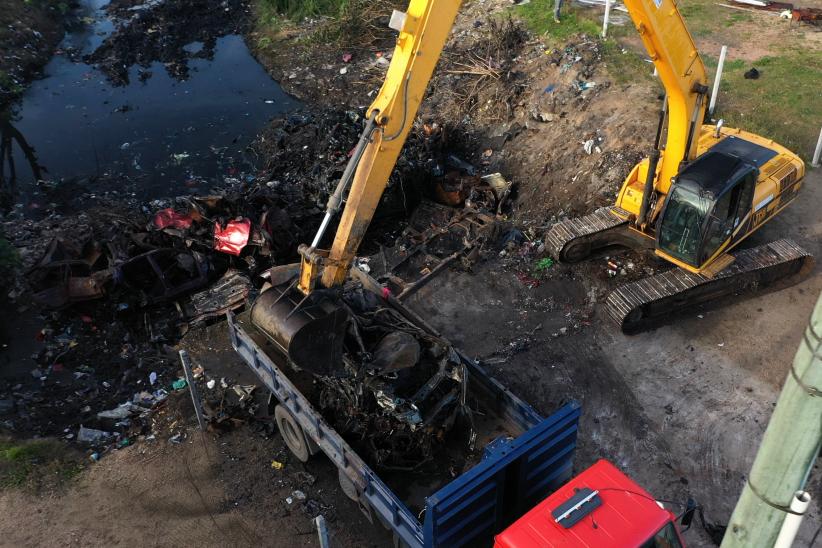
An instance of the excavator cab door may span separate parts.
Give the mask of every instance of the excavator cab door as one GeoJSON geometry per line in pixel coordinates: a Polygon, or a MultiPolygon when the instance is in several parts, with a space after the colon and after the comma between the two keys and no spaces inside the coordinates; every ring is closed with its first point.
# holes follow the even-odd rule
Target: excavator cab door
{"type": "Polygon", "coordinates": [[[708,218],[700,258],[700,263],[704,264],[711,259],[722,246],[730,240],[737,240],[747,233],[747,227],[750,223],[750,215],[758,171],[754,167],[750,171],[725,190],[716,202],[708,218]]]}

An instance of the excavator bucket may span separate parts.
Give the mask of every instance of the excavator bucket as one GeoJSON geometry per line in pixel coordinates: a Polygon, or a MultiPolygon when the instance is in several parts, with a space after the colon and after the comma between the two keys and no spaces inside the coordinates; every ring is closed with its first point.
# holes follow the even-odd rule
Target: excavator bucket
{"type": "Polygon", "coordinates": [[[336,376],[342,373],[343,365],[344,340],[350,319],[348,311],[323,296],[321,291],[315,291],[308,299],[290,284],[286,283],[273,286],[262,293],[253,306],[251,312],[252,323],[260,330],[299,368],[320,376],[336,376]]]}

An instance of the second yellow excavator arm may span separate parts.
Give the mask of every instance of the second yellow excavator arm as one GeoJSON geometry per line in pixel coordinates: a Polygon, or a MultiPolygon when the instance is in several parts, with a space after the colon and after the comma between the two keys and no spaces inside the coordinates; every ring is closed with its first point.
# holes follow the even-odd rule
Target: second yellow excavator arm
{"type": "Polygon", "coordinates": [[[671,179],[678,173],[681,161],[693,160],[696,155],[697,141],[707,105],[707,77],[705,67],[674,0],[624,0],[625,5],[648,53],[656,68],[667,95],[668,121],[667,134],[664,144],[664,150],[654,186],[655,191],[667,194],[671,184],[671,179]]]}

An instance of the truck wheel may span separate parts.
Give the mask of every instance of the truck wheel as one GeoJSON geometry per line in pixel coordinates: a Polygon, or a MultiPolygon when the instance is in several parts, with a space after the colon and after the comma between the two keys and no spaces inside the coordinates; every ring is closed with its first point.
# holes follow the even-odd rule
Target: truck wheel
{"type": "Polygon", "coordinates": [[[352,500],[356,502],[359,501],[359,495],[357,489],[355,485],[352,481],[345,473],[342,468],[338,468],[338,480],[342,490],[345,495],[352,500]]]}
{"type": "Polygon", "coordinates": [[[307,462],[311,454],[307,440],[302,428],[287,409],[280,405],[275,406],[275,420],[282,438],[289,449],[301,462],[307,462]]]}

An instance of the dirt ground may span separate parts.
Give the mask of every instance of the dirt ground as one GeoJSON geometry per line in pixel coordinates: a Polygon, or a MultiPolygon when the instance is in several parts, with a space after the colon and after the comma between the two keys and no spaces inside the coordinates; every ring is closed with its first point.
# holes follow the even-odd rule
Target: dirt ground
{"type": "MultiPolygon", "coordinates": [[[[447,270],[409,300],[412,307],[469,355],[477,358],[514,392],[546,414],[573,397],[583,404],[576,470],[607,457],[660,499],[683,501],[693,495],[712,524],[727,523],[814,303],[822,288],[820,266],[803,284],[713,310],[695,310],[673,325],[632,337],[617,334],[601,312],[604,295],[625,277],[609,278],[602,258],[574,267],[555,265],[535,283],[525,283],[540,255],[538,243],[552,222],[568,214],[587,212],[611,199],[628,170],[647,149],[655,125],[656,89],[647,82],[624,83],[610,75],[596,43],[575,38],[563,49],[553,50],[534,37],[520,37],[514,29],[488,28],[487,14],[504,12],[508,3],[490,1],[471,4],[464,10],[435,81],[431,101],[423,107],[422,119],[456,126],[464,158],[488,171],[500,170],[520,187],[511,217],[530,241],[499,253],[468,271],[447,270]],[[459,67],[471,46],[470,34],[499,38],[482,76],[461,74],[459,67]]],[[[334,546],[385,546],[391,536],[379,526],[370,524],[338,486],[336,469],[321,455],[304,464],[291,457],[280,438],[264,428],[244,424],[222,434],[196,432],[190,403],[179,394],[168,408],[166,419],[186,431],[183,443],[172,443],[167,434],[118,450],[88,467],[73,486],[43,496],[12,490],[0,492],[0,532],[6,545],[317,546],[311,519],[320,513],[328,520],[334,546]]],[[[337,51],[321,53],[313,66],[302,63],[291,71],[272,68],[291,92],[338,105],[364,105],[385,71],[376,54],[388,51],[379,39],[344,65],[337,51]]],[[[809,170],[801,199],[754,236],[754,244],[789,235],[816,256],[822,255],[822,171],[809,170]]],[[[230,348],[224,323],[190,332],[181,344],[210,375],[245,384],[257,382],[230,348]]],[[[820,524],[820,510],[815,504],[801,531],[799,541],[807,543],[820,524]]],[[[691,546],[713,546],[709,533],[696,526],[685,537],[691,546]]],[[[808,489],[818,495],[821,479],[815,470],[808,489]]],[[[643,264],[641,256],[623,255],[615,260],[643,264]]]]}
{"type": "MultiPolygon", "coordinates": [[[[186,392],[172,402],[165,422],[185,424],[185,440],[178,444],[168,441],[168,433],[113,453],[89,467],[72,487],[39,497],[16,490],[0,492],[0,528],[5,546],[195,546],[317,546],[317,538],[311,519],[320,513],[327,519],[333,546],[386,546],[392,537],[379,525],[371,525],[339,488],[336,469],[326,458],[315,458],[304,464],[293,457],[279,437],[244,426],[219,436],[212,433],[201,434],[195,427],[194,411],[186,392]],[[295,489],[306,494],[304,502],[293,497],[295,489]],[[272,468],[272,461],[284,464],[282,469],[272,468]]],[[[260,383],[232,350],[224,323],[189,334],[184,343],[196,365],[202,365],[209,374],[245,384],[260,383]]]]}
{"type": "MultiPolygon", "coordinates": [[[[577,398],[583,406],[577,467],[583,468],[601,457],[610,458],[658,498],[681,501],[692,495],[704,508],[707,521],[727,524],[812,309],[822,289],[822,274],[818,265],[810,278],[797,286],[709,311],[696,310],[673,325],[631,337],[616,333],[595,305],[590,323],[577,320],[580,298],[590,292],[591,275],[578,276],[574,267],[557,266],[552,277],[533,290],[523,286],[514,273],[489,262],[471,276],[451,272],[414,296],[412,305],[464,350],[491,363],[495,375],[543,412],[549,412],[567,398],[577,398]],[[505,348],[522,349],[512,355],[505,348]]],[[[822,252],[822,222],[816,212],[822,203],[822,172],[809,173],[803,198],[755,237],[759,243],[790,235],[814,254],[822,252]]],[[[818,506],[804,525],[797,545],[808,542],[821,523],[818,506]]],[[[696,526],[686,538],[690,545],[713,545],[696,526]]],[[[815,473],[810,477],[809,491],[819,490],[821,478],[815,473]]],[[[601,283],[593,286],[595,293],[602,289],[601,283]]]]}

